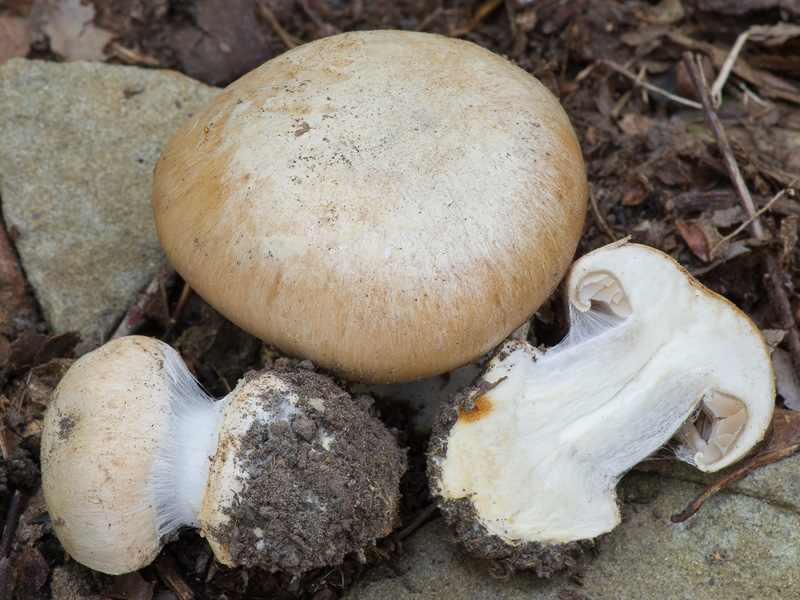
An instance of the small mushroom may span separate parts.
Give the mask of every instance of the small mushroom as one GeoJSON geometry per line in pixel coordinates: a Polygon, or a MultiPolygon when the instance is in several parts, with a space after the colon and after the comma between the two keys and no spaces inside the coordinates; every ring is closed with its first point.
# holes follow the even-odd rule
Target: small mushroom
{"type": "Polygon", "coordinates": [[[186,124],[166,146],[154,172],[154,212],[161,245],[178,272],[214,307],[238,325],[293,356],[310,359],[318,366],[352,380],[373,383],[410,381],[450,371],[486,353],[528,319],[555,288],[570,264],[583,226],[587,195],[586,175],[578,141],[559,102],[539,81],[509,61],[471,43],[429,34],[400,31],[349,32],[300,46],[274,59],[233,83],[186,124]]]}
{"type": "Polygon", "coordinates": [[[497,559],[504,570],[533,566],[542,576],[568,565],[581,544],[613,529],[621,520],[614,488],[623,474],[676,436],[684,446],[677,454],[703,471],[716,471],[742,458],[765,434],[773,411],[775,391],[768,350],[756,326],[729,301],[703,287],[670,257],[649,247],[619,243],[599,249],[578,260],[567,277],[571,331],[560,344],[544,352],[518,340],[508,340],[499,349],[475,387],[455,398],[438,416],[429,456],[429,478],[444,512],[469,550],[497,559]]]}
{"type": "Polygon", "coordinates": [[[364,398],[353,399],[324,376],[282,358],[274,369],[248,374],[226,398],[216,402],[201,390],[176,351],[168,345],[149,338],[134,336],[115,340],[77,360],[59,384],[44,417],[41,456],[44,496],[56,535],[71,557],[89,567],[112,575],[133,571],[150,564],[170,535],[185,527],[201,528],[219,561],[227,565],[255,565],[297,573],[341,562],[347,552],[357,552],[391,531],[399,500],[399,480],[406,462],[391,433],[369,412],[364,398]]]}

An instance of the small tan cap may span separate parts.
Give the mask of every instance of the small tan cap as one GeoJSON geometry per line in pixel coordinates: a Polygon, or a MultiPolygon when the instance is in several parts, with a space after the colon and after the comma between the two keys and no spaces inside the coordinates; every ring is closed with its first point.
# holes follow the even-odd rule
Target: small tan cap
{"type": "Polygon", "coordinates": [[[158,553],[162,545],[157,527],[156,504],[152,493],[151,472],[167,431],[170,402],[167,379],[164,373],[164,351],[157,340],[135,336],[113,341],[77,360],[59,384],[45,414],[42,435],[41,458],[43,492],[53,527],[60,542],[75,560],[93,569],[112,574],[131,572],[148,565],[158,553]]]}
{"type": "Polygon", "coordinates": [[[295,48],[236,81],[184,126],[164,150],[155,170],[154,207],[157,229],[164,250],[180,274],[218,310],[245,329],[286,351],[348,378],[370,382],[393,382],[417,379],[453,369],[486,352],[523,323],[554,289],[570,264],[584,222],[587,190],[584,166],[576,137],[559,102],[530,74],[475,44],[428,34],[395,31],[349,32],[295,48]]]}

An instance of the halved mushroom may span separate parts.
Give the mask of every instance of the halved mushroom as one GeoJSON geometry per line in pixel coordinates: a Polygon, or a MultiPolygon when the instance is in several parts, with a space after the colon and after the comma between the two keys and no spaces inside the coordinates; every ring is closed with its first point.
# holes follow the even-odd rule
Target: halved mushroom
{"type": "Polygon", "coordinates": [[[509,568],[533,566],[546,575],[542,557],[546,552],[553,567],[569,562],[552,546],[591,539],[611,530],[620,520],[614,488],[623,473],[664,445],[675,433],[688,449],[680,454],[703,471],[716,471],[742,458],[764,435],[772,415],[775,391],[768,350],[756,326],[730,302],[702,286],[670,257],[650,247],[618,243],[589,253],[573,266],[567,282],[571,331],[559,345],[543,352],[515,339],[505,342],[497,352],[477,386],[441,411],[431,447],[429,470],[433,491],[441,498],[443,512],[452,521],[467,520],[458,530],[467,546],[480,553],[489,550],[509,568]]]}

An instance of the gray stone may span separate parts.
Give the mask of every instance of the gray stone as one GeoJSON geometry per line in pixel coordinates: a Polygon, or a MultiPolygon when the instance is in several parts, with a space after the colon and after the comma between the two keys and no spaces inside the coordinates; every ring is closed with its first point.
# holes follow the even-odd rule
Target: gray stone
{"type": "Polygon", "coordinates": [[[107,335],[165,259],[155,233],[151,209],[152,170],[164,145],[190,115],[215,95],[217,90],[172,72],[90,63],[54,63],[14,58],[0,68],[0,192],[5,223],[12,233],[24,268],[46,318],[55,332],[78,330],[83,336],[80,353],[100,342],[101,330],[107,335]]]}
{"type": "MultiPolygon", "coordinates": [[[[626,502],[627,519],[600,543],[596,553],[579,559],[582,587],[566,574],[546,581],[527,573],[519,573],[505,581],[492,579],[485,563],[465,556],[450,541],[450,535],[440,518],[407,539],[404,554],[375,569],[344,596],[348,600],[406,599],[477,600],[495,598],[537,600],[556,600],[564,589],[592,600],[695,600],[699,598],[724,598],[728,600],[800,597],[800,573],[796,566],[800,551],[800,516],[795,505],[772,501],[767,497],[754,497],[752,488],[741,487],[720,493],[710,499],[693,518],[682,524],[674,524],[669,520],[704,488],[699,484],[657,474],[634,472],[625,477],[618,491],[626,502]]],[[[800,479],[800,458],[794,457],[773,466],[787,476],[793,470],[794,487],[800,479]]]]}

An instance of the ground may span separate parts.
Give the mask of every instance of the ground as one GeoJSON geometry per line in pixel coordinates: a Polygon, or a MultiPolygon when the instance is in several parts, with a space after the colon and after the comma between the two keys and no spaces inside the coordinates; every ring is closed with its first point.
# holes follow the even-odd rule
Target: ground
{"type": "MultiPolygon", "coordinates": [[[[539,78],[562,102],[581,141],[590,185],[590,208],[578,254],[628,236],[670,254],[710,288],[732,300],[762,329],[778,330],[772,340],[800,366],[796,324],[800,306],[795,280],[800,205],[795,196],[800,165],[800,3],[795,0],[664,0],[660,2],[597,0],[490,0],[483,2],[428,0],[251,0],[186,2],[174,0],[6,0],[0,3],[0,62],[13,55],[59,60],[83,59],[178,70],[209,84],[224,86],[262,62],[298,44],[343,31],[396,28],[462,37],[506,56],[539,78]],[[711,84],[722,72],[721,102],[699,105],[698,74],[711,84]],[[753,29],[736,57],[731,54],[738,37],[755,24],[763,26],[753,29]],[[754,223],[748,218],[753,209],[765,209],[754,223]]],[[[0,517],[7,522],[0,544],[0,598],[49,598],[52,587],[68,578],[73,597],[150,598],[263,598],[304,597],[318,600],[335,598],[372,564],[397,552],[408,533],[433,515],[424,478],[425,438],[413,432],[407,412],[396,406],[382,406],[382,415],[408,449],[410,470],[403,480],[401,521],[396,530],[367,556],[367,565],[353,558],[339,568],[313,571],[300,578],[253,569],[224,569],[215,564],[204,540],[193,532],[183,533],[149,569],[116,579],[64,566],[67,558],[50,532],[37,486],[40,418],[53,388],[73,357],[74,335],[51,336],[27,290],[8,239],[0,240],[0,383],[2,395],[0,517]]],[[[195,295],[181,299],[181,286],[176,284],[166,302],[149,307],[153,317],[141,332],[167,337],[182,353],[203,384],[217,396],[246,372],[270,358],[259,342],[227,323],[195,295]],[[177,323],[162,317],[178,314],[177,323]]],[[[531,331],[537,342],[550,345],[562,337],[567,326],[560,303],[554,301],[541,309],[531,331]]]]}

